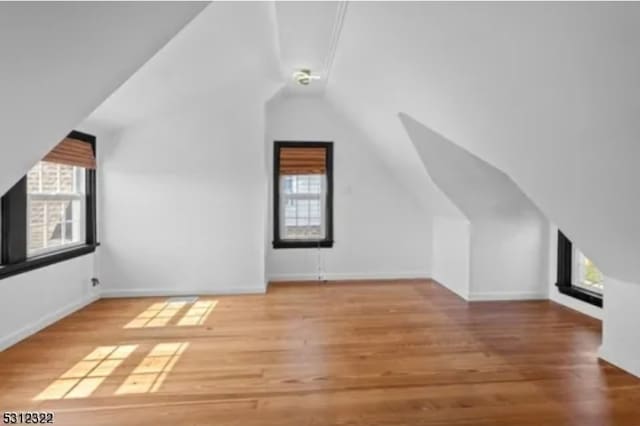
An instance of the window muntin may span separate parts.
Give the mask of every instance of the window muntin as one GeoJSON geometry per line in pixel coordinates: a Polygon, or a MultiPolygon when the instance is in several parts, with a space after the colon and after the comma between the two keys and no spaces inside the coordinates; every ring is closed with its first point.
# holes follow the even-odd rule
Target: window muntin
{"type": "Polygon", "coordinates": [[[41,161],[31,169],[27,175],[27,256],[31,257],[77,245],[85,244],[86,216],[86,169],[81,167],[45,161],[41,161]]]}
{"type": "Polygon", "coordinates": [[[285,175],[280,177],[281,225],[280,223],[281,240],[321,240],[326,238],[326,175],[311,174],[309,175],[285,175]]]}

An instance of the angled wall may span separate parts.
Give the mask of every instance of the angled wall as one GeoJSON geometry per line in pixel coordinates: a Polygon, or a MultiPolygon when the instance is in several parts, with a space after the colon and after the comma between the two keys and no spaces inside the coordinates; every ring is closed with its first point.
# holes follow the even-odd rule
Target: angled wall
{"type": "Polygon", "coordinates": [[[423,125],[406,114],[400,113],[400,119],[433,181],[470,222],[469,280],[468,300],[501,300],[547,298],[548,241],[548,222],[536,207],[507,175],[423,125]]]}
{"type": "Polygon", "coordinates": [[[640,281],[640,204],[637,194],[640,123],[640,85],[637,80],[640,73],[640,3],[557,2],[477,2],[473,3],[437,2],[355,2],[349,5],[328,89],[374,136],[374,143],[409,183],[416,172],[409,148],[395,117],[397,111],[409,111],[419,120],[507,173],[541,210],[569,236],[607,275],[633,282],[640,281]]]}
{"type": "Polygon", "coordinates": [[[152,56],[191,19],[205,7],[206,3],[46,2],[7,2],[0,4],[0,62],[0,115],[2,119],[0,130],[0,195],[4,193],[71,130],[83,120],[108,96],[152,56]]]}

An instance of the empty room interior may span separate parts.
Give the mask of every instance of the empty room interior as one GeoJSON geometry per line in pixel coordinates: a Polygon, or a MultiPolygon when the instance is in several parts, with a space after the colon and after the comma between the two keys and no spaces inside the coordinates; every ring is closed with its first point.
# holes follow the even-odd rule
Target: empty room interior
{"type": "Polygon", "coordinates": [[[0,9],[0,411],[3,424],[284,426],[464,425],[469,426],[640,425],[640,3],[632,2],[1,2],[0,9]]]}

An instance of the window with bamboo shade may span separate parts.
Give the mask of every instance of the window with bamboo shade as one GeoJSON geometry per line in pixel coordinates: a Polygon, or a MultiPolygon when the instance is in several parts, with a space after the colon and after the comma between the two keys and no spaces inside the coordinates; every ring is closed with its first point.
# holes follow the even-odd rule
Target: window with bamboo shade
{"type": "Polygon", "coordinates": [[[83,255],[94,251],[97,244],[96,228],[96,173],[95,136],[73,131],[61,141],[37,163],[2,197],[1,210],[2,219],[0,257],[0,279],[83,255]]]}
{"type": "Polygon", "coordinates": [[[96,169],[96,160],[92,145],[82,140],[66,137],[45,156],[42,161],[79,167],[87,169],[96,169]]]}
{"type": "Polygon", "coordinates": [[[298,248],[333,247],[333,142],[289,142],[277,141],[274,145],[274,248],[298,248]]]}

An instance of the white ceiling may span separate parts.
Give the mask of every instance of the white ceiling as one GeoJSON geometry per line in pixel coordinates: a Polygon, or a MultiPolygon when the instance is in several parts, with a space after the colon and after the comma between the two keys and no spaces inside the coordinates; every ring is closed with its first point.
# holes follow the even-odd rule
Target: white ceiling
{"type": "Polygon", "coordinates": [[[151,119],[167,109],[175,108],[198,97],[214,99],[218,98],[222,102],[232,99],[244,90],[261,90],[268,86],[273,93],[281,83],[277,51],[273,5],[265,2],[213,2],[155,56],[142,67],[117,91],[95,110],[88,121],[88,126],[122,127],[142,120],[151,119]]]}
{"type": "Polygon", "coordinates": [[[204,7],[204,3],[182,2],[133,2],[1,2],[0,7],[0,115],[0,195],[12,185],[47,152],[171,38],[204,7]]]}
{"type": "Polygon", "coordinates": [[[327,93],[352,119],[369,132],[373,146],[407,184],[413,187],[417,197],[423,186],[421,165],[396,115],[404,112],[507,173],[554,223],[558,224],[606,273],[615,278],[637,281],[640,273],[640,199],[638,195],[640,143],[640,3],[427,3],[354,2],[349,5],[327,93]]]}
{"type": "Polygon", "coordinates": [[[283,79],[287,90],[297,94],[315,94],[320,93],[324,90],[330,71],[338,42],[344,16],[347,9],[347,3],[343,1],[327,2],[306,2],[295,1],[291,2],[276,2],[275,5],[282,72],[283,79]],[[301,69],[310,69],[314,75],[320,76],[320,80],[314,81],[308,86],[302,86],[294,82],[291,77],[294,71],[301,69]]]}

